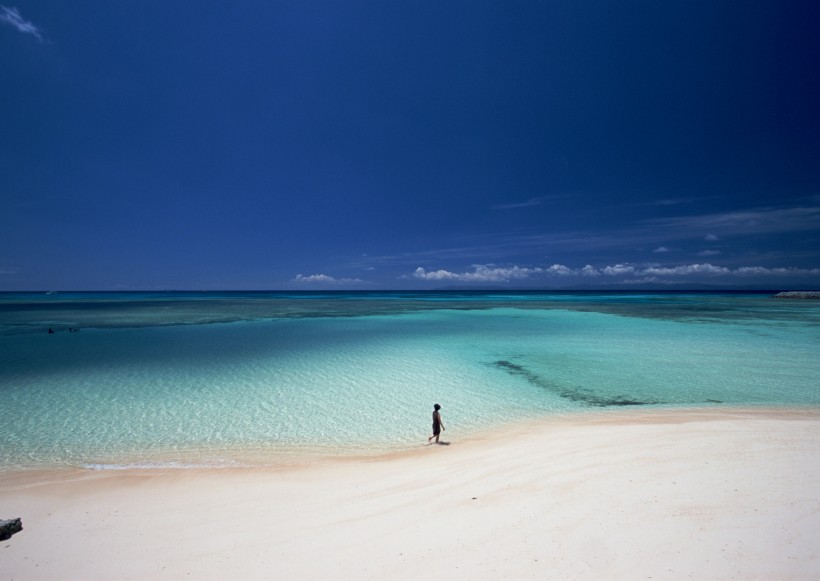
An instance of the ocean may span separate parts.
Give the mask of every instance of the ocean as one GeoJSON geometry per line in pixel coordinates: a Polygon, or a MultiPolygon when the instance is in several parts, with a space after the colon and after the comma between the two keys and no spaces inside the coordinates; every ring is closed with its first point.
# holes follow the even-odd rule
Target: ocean
{"type": "Polygon", "coordinates": [[[0,293],[0,470],[61,467],[116,468],[258,465],[304,454],[365,455],[418,447],[427,442],[433,403],[441,403],[448,441],[519,422],[579,413],[616,413],[631,409],[737,406],[820,406],[820,301],[776,299],[768,293],[450,292],[300,292],[0,293]]]}

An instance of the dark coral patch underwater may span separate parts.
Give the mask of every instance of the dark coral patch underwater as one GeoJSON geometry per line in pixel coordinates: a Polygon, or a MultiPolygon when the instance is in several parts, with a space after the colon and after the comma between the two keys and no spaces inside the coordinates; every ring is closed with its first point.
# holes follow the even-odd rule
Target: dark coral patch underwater
{"type": "Polygon", "coordinates": [[[611,397],[604,397],[596,394],[591,390],[582,387],[566,388],[542,377],[524,366],[505,360],[493,361],[491,365],[512,375],[522,377],[530,383],[553,393],[564,399],[594,407],[606,407],[655,405],[663,403],[659,401],[644,401],[633,399],[623,395],[611,397]]]}

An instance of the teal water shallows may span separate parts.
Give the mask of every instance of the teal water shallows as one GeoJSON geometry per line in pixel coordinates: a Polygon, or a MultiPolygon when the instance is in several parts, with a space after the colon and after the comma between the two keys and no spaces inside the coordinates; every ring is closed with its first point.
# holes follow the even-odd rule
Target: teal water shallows
{"type": "Polygon", "coordinates": [[[531,418],[589,410],[617,409],[637,406],[768,405],[820,406],[820,328],[817,309],[754,296],[682,297],[544,298],[508,296],[459,299],[446,309],[437,294],[427,307],[418,297],[393,299],[389,312],[358,303],[347,314],[333,300],[356,301],[356,297],[321,298],[322,305],[306,315],[301,304],[297,316],[290,314],[262,317],[256,304],[250,317],[235,316],[219,301],[210,316],[235,318],[231,323],[199,324],[210,306],[197,297],[195,321],[181,320],[178,309],[167,321],[152,311],[150,324],[119,326],[110,324],[95,301],[69,310],[74,315],[106,323],[68,333],[50,310],[47,319],[59,332],[19,332],[0,334],[0,467],[186,465],[256,462],[292,452],[365,453],[416,446],[426,440],[433,403],[440,402],[450,437],[531,418]],[[333,316],[322,316],[330,300],[333,316]]]}

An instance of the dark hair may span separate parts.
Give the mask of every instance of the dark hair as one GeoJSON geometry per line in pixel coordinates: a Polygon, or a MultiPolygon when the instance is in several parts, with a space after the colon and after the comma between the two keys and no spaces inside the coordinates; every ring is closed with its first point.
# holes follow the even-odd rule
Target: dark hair
{"type": "Polygon", "coordinates": [[[437,411],[442,408],[441,407],[437,402],[435,405],[434,403],[434,410],[437,411]]]}

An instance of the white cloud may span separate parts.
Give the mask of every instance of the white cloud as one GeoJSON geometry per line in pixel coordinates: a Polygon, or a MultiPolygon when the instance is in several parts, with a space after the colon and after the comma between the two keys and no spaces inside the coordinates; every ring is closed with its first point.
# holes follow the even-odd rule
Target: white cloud
{"type": "Polygon", "coordinates": [[[668,247],[663,246],[661,246],[653,250],[654,253],[667,253],[671,251],[667,248],[668,247]]]}
{"type": "Polygon", "coordinates": [[[580,270],[580,274],[584,276],[590,276],[594,277],[600,275],[600,272],[595,268],[588,264],[580,270]]]}
{"type": "Polygon", "coordinates": [[[300,283],[337,284],[356,284],[363,283],[363,280],[354,278],[335,278],[335,277],[323,274],[306,275],[298,274],[291,282],[300,283]]]}
{"type": "Polygon", "coordinates": [[[561,276],[565,276],[574,274],[573,270],[563,265],[558,264],[554,264],[544,271],[548,274],[553,274],[561,276]]]}
{"type": "Polygon", "coordinates": [[[719,239],[720,238],[716,235],[712,234],[707,234],[704,238],[705,241],[718,241],[719,239]]]}
{"type": "Polygon", "coordinates": [[[460,276],[465,276],[453,272],[441,269],[434,271],[426,271],[423,267],[418,267],[414,272],[413,277],[425,280],[458,280],[460,276]]]}
{"type": "Polygon", "coordinates": [[[464,272],[458,273],[445,270],[428,271],[422,267],[418,267],[414,272],[413,276],[419,279],[426,280],[441,281],[445,280],[467,282],[505,282],[511,280],[518,280],[527,278],[533,274],[544,272],[542,268],[523,268],[516,266],[506,268],[483,265],[473,265],[473,272],[464,272]]]}
{"type": "Polygon", "coordinates": [[[317,274],[305,276],[301,274],[297,274],[297,276],[291,282],[308,282],[312,283],[314,282],[329,283],[336,282],[336,278],[323,274],[317,274]]]}
{"type": "Polygon", "coordinates": [[[603,274],[611,276],[618,276],[635,273],[635,267],[633,266],[622,264],[617,264],[613,266],[608,266],[602,269],[603,274]]]}
{"type": "Polygon", "coordinates": [[[41,41],[44,40],[40,31],[33,23],[24,19],[16,7],[8,7],[0,4],[0,22],[4,22],[13,26],[20,32],[25,34],[29,34],[41,41]]]}
{"type": "Polygon", "coordinates": [[[708,263],[698,264],[684,265],[672,267],[650,267],[642,270],[640,274],[647,275],[670,275],[675,276],[697,274],[726,274],[730,272],[729,268],[716,266],[708,263]]]}

